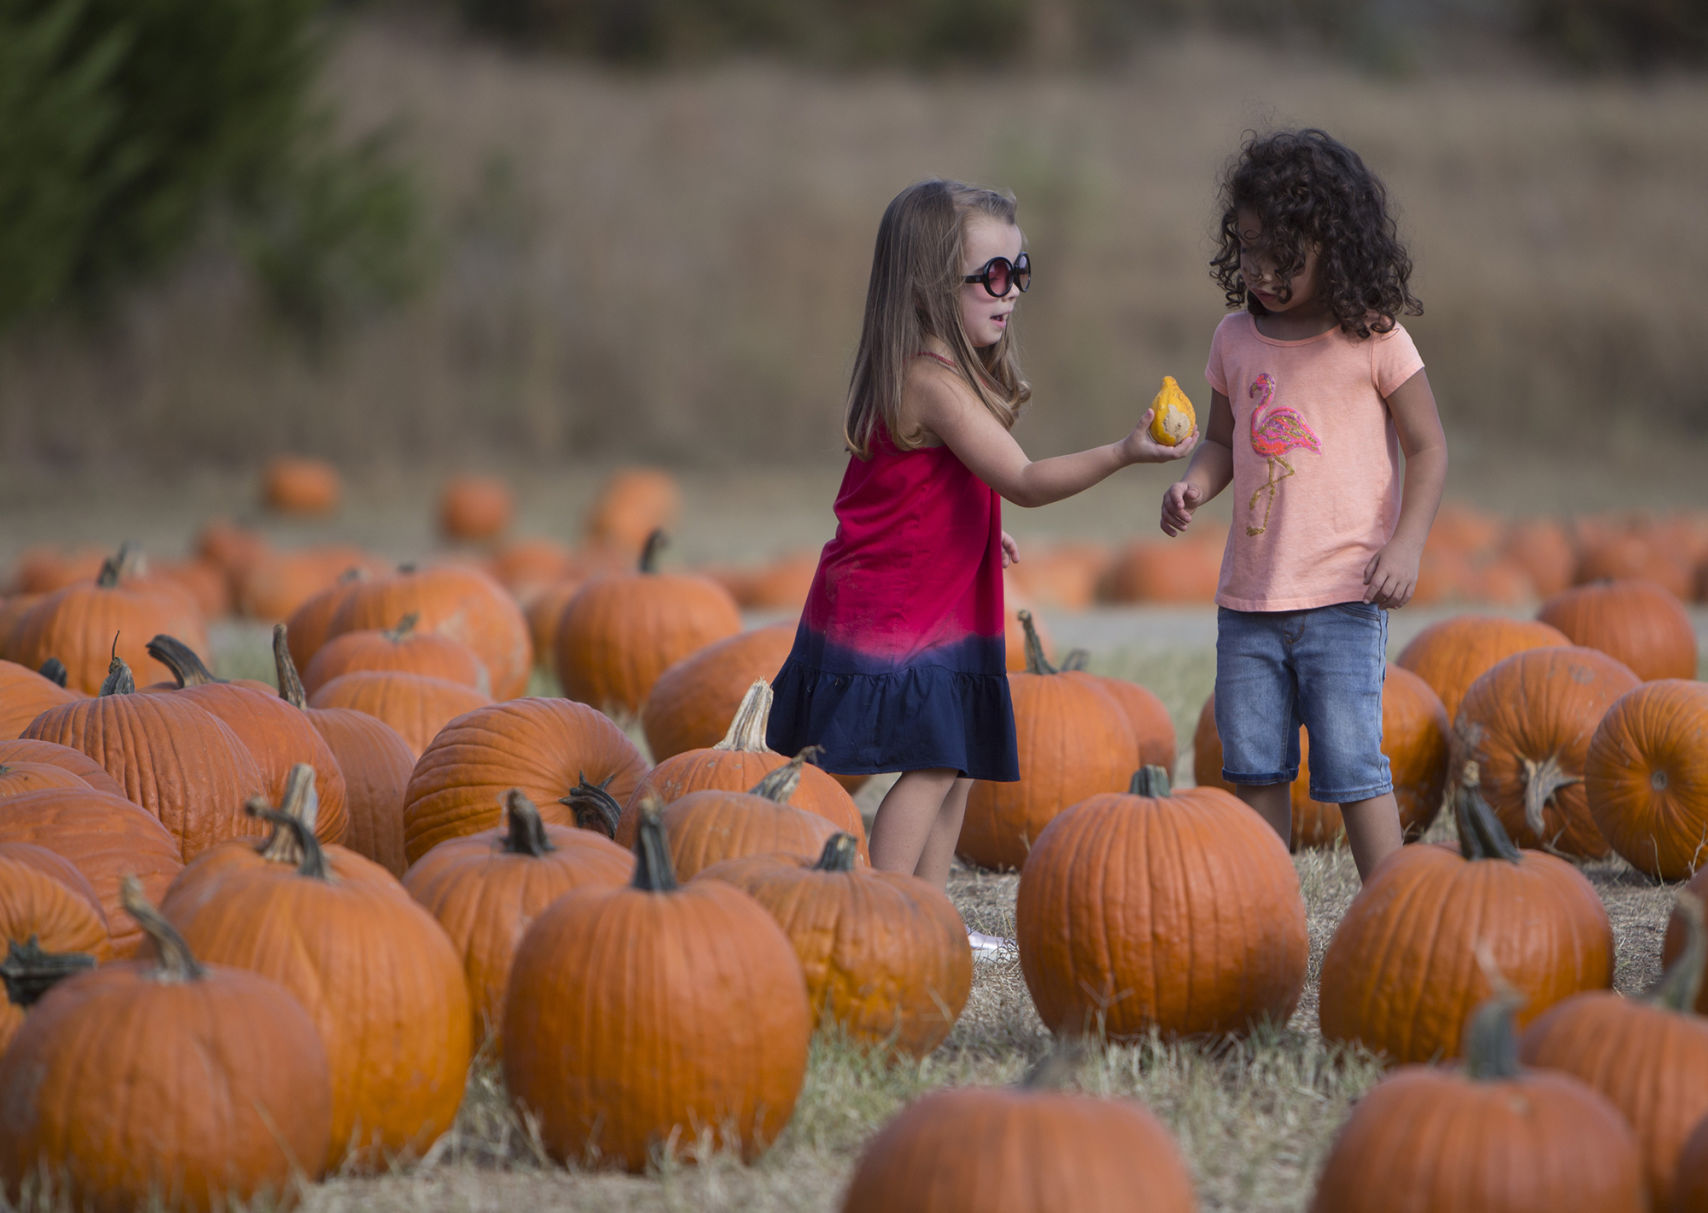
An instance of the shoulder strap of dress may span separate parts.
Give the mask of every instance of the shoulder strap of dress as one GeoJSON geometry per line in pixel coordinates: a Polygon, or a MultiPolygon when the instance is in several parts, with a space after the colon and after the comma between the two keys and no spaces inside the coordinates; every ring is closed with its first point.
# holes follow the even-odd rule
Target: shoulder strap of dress
{"type": "Polygon", "coordinates": [[[952,360],[933,351],[925,350],[920,352],[915,356],[924,357],[928,357],[936,360],[953,370],[959,370],[958,365],[952,360]]]}

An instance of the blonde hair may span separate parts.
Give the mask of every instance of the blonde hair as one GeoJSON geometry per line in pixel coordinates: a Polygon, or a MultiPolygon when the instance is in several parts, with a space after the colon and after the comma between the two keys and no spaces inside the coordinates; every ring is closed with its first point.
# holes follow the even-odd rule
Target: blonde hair
{"type": "Polygon", "coordinates": [[[847,398],[844,434],[849,449],[862,459],[870,457],[872,439],[879,426],[904,450],[921,445],[917,437],[898,433],[903,388],[911,360],[926,349],[926,338],[933,335],[948,345],[960,374],[1002,425],[1010,428],[1032,391],[1019,372],[1017,348],[1009,331],[991,346],[976,350],[963,329],[958,297],[963,285],[963,237],[969,218],[980,215],[1014,225],[1017,205],[1010,195],[949,180],[931,179],[910,185],[890,202],[879,224],[860,337],[847,398]]]}

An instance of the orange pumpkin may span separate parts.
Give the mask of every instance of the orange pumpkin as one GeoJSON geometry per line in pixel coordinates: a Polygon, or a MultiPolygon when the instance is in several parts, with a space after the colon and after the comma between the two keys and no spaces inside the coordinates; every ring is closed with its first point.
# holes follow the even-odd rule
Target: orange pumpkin
{"type": "MultiPolygon", "coordinates": [[[[790,802],[797,787],[805,758],[803,753],[764,776],[749,792],[712,787],[691,791],[657,810],[668,840],[672,869],[686,879],[723,860],[759,854],[777,854],[809,861],[820,855],[825,844],[837,831],[836,825],[824,817],[795,808],[790,802]]],[[[651,802],[641,810],[641,819],[652,806],[651,802]]]]}
{"type": "Polygon", "coordinates": [[[1660,679],[1641,684],[1616,700],[1595,727],[1584,762],[1584,792],[1595,825],[1614,850],[1639,869],[1668,882],[1686,879],[1708,859],[1708,684],[1685,679],[1660,679]]]}
{"type": "Polygon", "coordinates": [[[561,1162],[585,1162],[640,1171],[660,1153],[692,1149],[697,1134],[709,1134],[714,1148],[732,1148],[750,1161],[767,1148],[788,1122],[804,1080],[812,1022],[801,965],[781,928],[750,896],[719,880],[676,884],[661,823],[649,817],[639,828],[635,877],[625,888],[578,888],[558,898],[529,926],[516,953],[503,1018],[505,1087],[519,1112],[535,1120],[545,1152],[561,1162]]]}
{"type": "Polygon", "coordinates": [[[50,708],[74,701],[82,696],[59,685],[36,671],[13,662],[0,660],[0,739],[17,738],[34,718],[50,708]]]}
{"type": "Polygon", "coordinates": [[[373,571],[364,565],[355,565],[342,570],[303,599],[281,619],[286,627],[292,660],[299,671],[309,665],[313,657],[330,637],[332,623],[345,600],[354,589],[354,583],[373,575],[373,571]]]}
{"type": "Polygon", "coordinates": [[[1694,626],[1678,595],[1651,581],[1639,580],[1597,581],[1564,590],[1543,602],[1537,617],[1569,637],[1571,643],[1601,650],[1619,660],[1644,680],[1664,678],[1692,679],[1697,674],[1698,648],[1694,626]]]}
{"type": "Polygon", "coordinates": [[[711,747],[724,736],[755,679],[772,679],[782,666],[791,649],[797,625],[786,622],[750,629],[711,643],[667,667],[654,684],[641,708],[640,721],[653,761],[659,762],[686,751],[711,747]]]}
{"type": "Polygon", "coordinates": [[[1166,771],[1148,766],[1134,776],[1127,792],[1096,794],[1066,809],[1041,832],[1022,870],[1015,905],[1016,942],[1026,985],[1043,1022],[1057,1034],[1099,1033],[1113,1040],[1132,1040],[1156,1029],[1167,1036],[1246,1031],[1261,1020],[1285,1023],[1303,991],[1309,951],[1304,901],[1286,849],[1264,821],[1230,793],[1210,787],[1170,792],[1166,771]]]}
{"type": "Polygon", "coordinates": [[[442,633],[417,630],[418,616],[406,615],[389,629],[364,629],[346,632],[332,638],[320,647],[301,674],[302,685],[310,695],[337,676],[358,670],[399,671],[465,684],[484,694],[490,694],[490,680],[486,666],[466,644],[442,633]]]}
{"type": "Polygon", "coordinates": [[[1085,649],[1074,649],[1062,660],[1061,671],[1079,674],[1107,693],[1117,702],[1132,729],[1140,766],[1158,766],[1171,773],[1174,769],[1177,757],[1177,744],[1173,719],[1167,707],[1157,695],[1141,684],[1122,677],[1093,674],[1085,668],[1089,656],[1085,649]]]}
{"type": "Polygon", "coordinates": [[[1473,681],[1500,660],[1516,652],[1539,647],[1573,643],[1558,629],[1540,621],[1479,614],[1458,614],[1424,626],[1401,650],[1394,663],[1420,676],[1440,698],[1450,722],[1455,718],[1460,700],[1473,681]]]}
{"type": "Polygon", "coordinates": [[[89,787],[124,799],[124,789],[97,761],[81,751],[56,743],[34,739],[17,738],[0,741],[0,763],[21,763],[33,766],[46,765],[56,766],[75,776],[89,787]]]}
{"type": "Polygon", "coordinates": [[[498,477],[473,474],[460,474],[450,478],[441,486],[438,504],[437,526],[440,538],[454,542],[489,541],[506,531],[514,520],[516,506],[514,493],[508,483],[498,477]]]}
{"type": "Polygon", "coordinates": [[[680,515],[681,495],[675,477],[663,469],[647,467],[627,467],[613,470],[597,491],[589,506],[584,525],[585,538],[593,548],[610,550],[631,558],[639,555],[654,532],[674,528],[680,515]]]}
{"type": "Polygon", "coordinates": [[[95,961],[105,961],[114,955],[107,918],[90,883],[70,860],[37,844],[0,840],[0,943],[8,941],[22,945],[35,937],[48,952],[89,954],[95,961]]]}
{"type": "Polygon", "coordinates": [[[298,455],[280,454],[268,460],[262,470],[261,501],[265,508],[279,514],[294,516],[311,516],[331,514],[337,511],[342,499],[342,481],[337,469],[324,459],[298,455]]]}
{"type": "MultiPolygon", "coordinates": [[[[355,570],[368,574],[378,572],[382,566],[377,558],[355,546],[336,542],[285,551],[266,551],[243,569],[234,591],[238,611],[249,618],[269,622],[293,620],[312,600],[355,570]]],[[[308,631],[300,623],[297,630],[308,631]]]]}
{"type": "Polygon", "coordinates": [[[1358,1042],[1398,1063],[1422,1063],[1460,1056],[1466,1019],[1493,991],[1478,954],[1485,946],[1491,963],[1525,998],[1518,1017],[1525,1024],[1570,994],[1612,986],[1614,935],[1598,892],[1574,866],[1556,856],[1515,847],[1480,794],[1474,764],[1467,764],[1453,795],[1460,848],[1422,843],[1403,848],[1377,865],[1343,916],[1323,957],[1319,990],[1319,1024],[1328,1041],[1358,1042]]]}
{"type": "Polygon", "coordinates": [[[345,708],[365,713],[387,724],[403,739],[416,759],[429,747],[439,732],[455,719],[492,703],[491,697],[464,683],[394,670],[355,670],[332,679],[307,699],[310,706],[317,709],[345,708]]]}

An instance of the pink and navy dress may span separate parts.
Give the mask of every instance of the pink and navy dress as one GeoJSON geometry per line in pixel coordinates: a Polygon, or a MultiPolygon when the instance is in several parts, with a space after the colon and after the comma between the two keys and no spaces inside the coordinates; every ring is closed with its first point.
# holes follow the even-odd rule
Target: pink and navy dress
{"type": "Polygon", "coordinates": [[[999,496],[944,446],[899,451],[880,428],[868,459],[851,458],[835,503],[837,534],[824,546],[790,654],[773,683],[775,698],[766,740],[772,749],[791,756],[809,744],[822,747],[815,762],[832,773],[861,774],[947,767],[982,781],[1013,781],[1019,778],[1014,722],[1006,670],[999,496]]]}

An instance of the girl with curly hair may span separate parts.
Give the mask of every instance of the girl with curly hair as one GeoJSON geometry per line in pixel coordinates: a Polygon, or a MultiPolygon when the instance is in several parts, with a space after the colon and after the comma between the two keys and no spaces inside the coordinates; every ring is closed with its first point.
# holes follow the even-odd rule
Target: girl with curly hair
{"type": "Polygon", "coordinates": [[[1423,310],[1409,288],[1411,264],[1388,208],[1385,188],[1357,154],[1319,129],[1250,135],[1221,182],[1218,250],[1210,265],[1231,309],[1213,335],[1206,373],[1212,391],[1209,420],[1184,476],[1164,492],[1160,526],[1170,537],[1186,530],[1196,509],[1233,483],[1235,507],[1219,578],[1215,719],[1224,754],[1223,778],[1288,841],[1291,833],[1290,785],[1299,772],[1301,723],[1310,735],[1310,796],[1341,807],[1353,856],[1362,878],[1403,841],[1387,760],[1381,749],[1388,610],[1405,606],[1415,591],[1422,550],[1441,499],[1448,455],[1436,404],[1417,349],[1397,317],[1423,310]]]}

